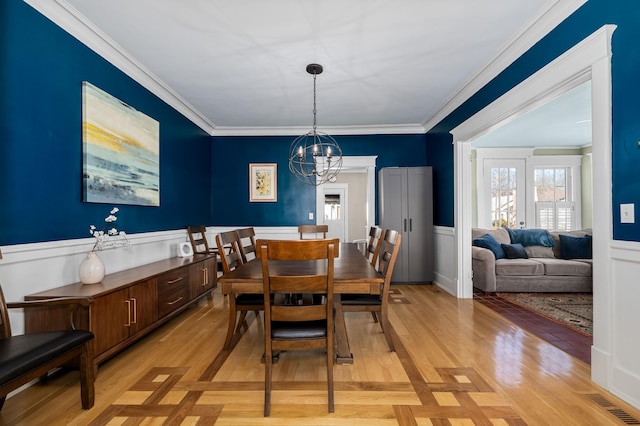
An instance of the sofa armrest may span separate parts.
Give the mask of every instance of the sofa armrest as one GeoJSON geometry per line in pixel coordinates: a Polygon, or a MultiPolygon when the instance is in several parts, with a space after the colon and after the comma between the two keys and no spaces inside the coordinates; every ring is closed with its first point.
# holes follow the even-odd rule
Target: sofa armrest
{"type": "Polygon", "coordinates": [[[486,292],[496,292],[495,260],[495,257],[492,251],[481,247],[472,246],[472,264],[473,278],[472,276],[473,286],[486,292]]]}

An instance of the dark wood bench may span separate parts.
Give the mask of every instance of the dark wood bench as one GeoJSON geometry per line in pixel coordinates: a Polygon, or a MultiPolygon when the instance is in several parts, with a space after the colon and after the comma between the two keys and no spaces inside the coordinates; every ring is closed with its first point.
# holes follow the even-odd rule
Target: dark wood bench
{"type": "Polygon", "coordinates": [[[76,308],[80,306],[88,307],[91,303],[91,298],[63,298],[11,303],[6,302],[0,286],[0,410],[4,404],[7,394],[21,386],[37,378],[46,378],[49,371],[55,368],[64,366],[71,363],[78,364],[80,371],[82,409],[90,409],[94,404],[95,393],[94,389],[95,373],[93,364],[93,333],[85,330],[75,330],[73,323],[73,314],[76,308]],[[53,305],[67,305],[69,309],[69,319],[67,329],[63,330],[12,336],[8,312],[9,308],[32,308],[43,307],[53,305]]]}

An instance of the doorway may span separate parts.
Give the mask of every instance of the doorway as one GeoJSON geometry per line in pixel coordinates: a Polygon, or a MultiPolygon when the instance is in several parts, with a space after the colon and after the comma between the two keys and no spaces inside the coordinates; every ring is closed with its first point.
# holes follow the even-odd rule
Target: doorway
{"type": "Polygon", "coordinates": [[[598,207],[593,210],[593,263],[598,266],[593,268],[593,299],[594,306],[592,360],[592,380],[606,388],[610,386],[611,353],[613,344],[610,332],[613,326],[613,300],[609,284],[612,276],[611,258],[612,218],[611,181],[612,177],[611,158],[612,153],[611,94],[611,41],[615,25],[605,25],[587,38],[453,130],[454,153],[456,260],[456,296],[460,298],[471,298],[473,294],[471,270],[471,215],[462,206],[471,205],[471,171],[470,163],[472,142],[480,136],[489,132],[510,118],[514,118],[544,103],[563,89],[574,88],[578,81],[591,80],[593,153],[592,162],[593,205],[598,207]]]}
{"type": "Polygon", "coordinates": [[[349,202],[347,217],[345,217],[345,236],[341,241],[350,242],[357,239],[367,238],[369,228],[375,224],[375,177],[377,156],[344,156],[342,168],[334,183],[328,183],[316,186],[316,224],[324,224],[325,193],[325,188],[331,188],[331,185],[342,184],[348,188],[346,196],[349,202]]]}
{"type": "Polygon", "coordinates": [[[318,204],[322,203],[321,210],[317,210],[318,219],[317,224],[328,224],[328,238],[338,238],[342,241],[349,241],[348,237],[349,231],[347,227],[349,212],[348,184],[327,183],[322,186],[322,196],[318,204]]]}

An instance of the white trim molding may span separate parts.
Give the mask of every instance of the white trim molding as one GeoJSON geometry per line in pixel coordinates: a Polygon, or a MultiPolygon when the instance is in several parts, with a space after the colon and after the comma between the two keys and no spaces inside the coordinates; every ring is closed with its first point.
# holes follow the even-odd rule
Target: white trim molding
{"type": "Polygon", "coordinates": [[[143,65],[128,52],[96,26],[85,18],[81,13],[65,0],[23,0],[28,4],[110,63],[175,109],[203,130],[213,136],[215,125],[167,84],[143,65]]]}
{"type": "Polygon", "coordinates": [[[425,119],[423,126],[428,131],[434,127],[468,99],[477,92],[545,36],[586,2],[588,0],[552,0],[520,30],[513,40],[497,53],[495,57],[485,66],[468,79],[452,97],[438,109],[435,114],[425,119]]]}

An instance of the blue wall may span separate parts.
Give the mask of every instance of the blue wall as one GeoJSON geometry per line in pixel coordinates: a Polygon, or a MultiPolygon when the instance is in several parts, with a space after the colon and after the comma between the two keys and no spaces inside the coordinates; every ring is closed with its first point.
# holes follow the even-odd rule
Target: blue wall
{"type": "MultiPolygon", "coordinates": [[[[271,137],[213,137],[212,170],[212,194],[213,198],[212,223],[222,226],[248,225],[263,226],[295,226],[302,223],[311,223],[308,219],[308,212],[315,212],[315,187],[298,181],[289,171],[287,161],[290,145],[296,136],[275,136],[271,137]],[[274,203],[249,203],[249,163],[278,163],[278,201],[274,203]]],[[[427,166],[427,154],[424,134],[416,135],[380,135],[334,136],[345,156],[368,156],[377,155],[377,169],[390,166],[427,166]]]]}
{"type": "MultiPolygon", "coordinates": [[[[635,224],[620,224],[619,203],[636,203],[636,217],[640,217],[640,174],[638,167],[640,163],[640,150],[636,144],[640,139],[640,79],[640,6],[638,2],[623,0],[590,0],[499,75],[443,120],[427,134],[430,162],[435,161],[436,152],[448,153],[449,147],[434,148],[434,144],[450,145],[452,140],[448,132],[572,47],[605,24],[616,24],[612,45],[613,56],[612,61],[612,119],[613,127],[612,140],[613,198],[614,238],[621,240],[640,241],[640,220],[635,224]]],[[[453,210],[453,198],[448,198],[446,194],[453,194],[453,177],[446,182],[440,182],[436,204],[448,204],[446,210],[439,213],[445,215],[453,210]]],[[[453,170],[453,156],[447,168],[453,170]]],[[[448,220],[441,216],[438,220],[444,223],[448,220]]],[[[440,174],[439,179],[445,178],[440,174]]]]}
{"type": "MultiPolygon", "coordinates": [[[[0,137],[0,245],[88,237],[88,224],[100,224],[111,206],[82,202],[81,169],[81,82],[88,81],[160,122],[161,142],[161,207],[121,206],[119,226],[131,233],[182,228],[191,223],[223,225],[294,225],[307,219],[307,213],[315,209],[313,188],[290,180],[286,160],[290,137],[210,137],[180,114],[45,18],[21,0],[0,1],[0,137]],[[248,203],[248,164],[252,162],[277,162],[279,166],[279,191],[277,203],[248,203]]],[[[625,203],[640,205],[640,149],[636,146],[640,136],[640,86],[638,79],[640,72],[640,8],[636,2],[621,0],[589,0],[586,4],[425,135],[344,136],[337,138],[346,155],[379,155],[378,167],[430,165],[434,167],[435,225],[453,226],[453,153],[449,131],[458,125],[605,24],[617,24],[613,40],[612,80],[613,96],[613,193],[614,239],[640,241],[640,224],[620,224],[618,204],[625,203]]]]}
{"type": "Polygon", "coordinates": [[[118,225],[129,233],[183,228],[189,224],[210,223],[211,189],[210,137],[180,114],[22,1],[6,0],[0,7],[0,144],[0,245],[90,237],[88,230],[90,223],[100,227],[112,206],[82,202],[82,148],[81,143],[82,81],[88,81],[160,122],[160,179],[161,207],[120,206],[118,225]]]}

